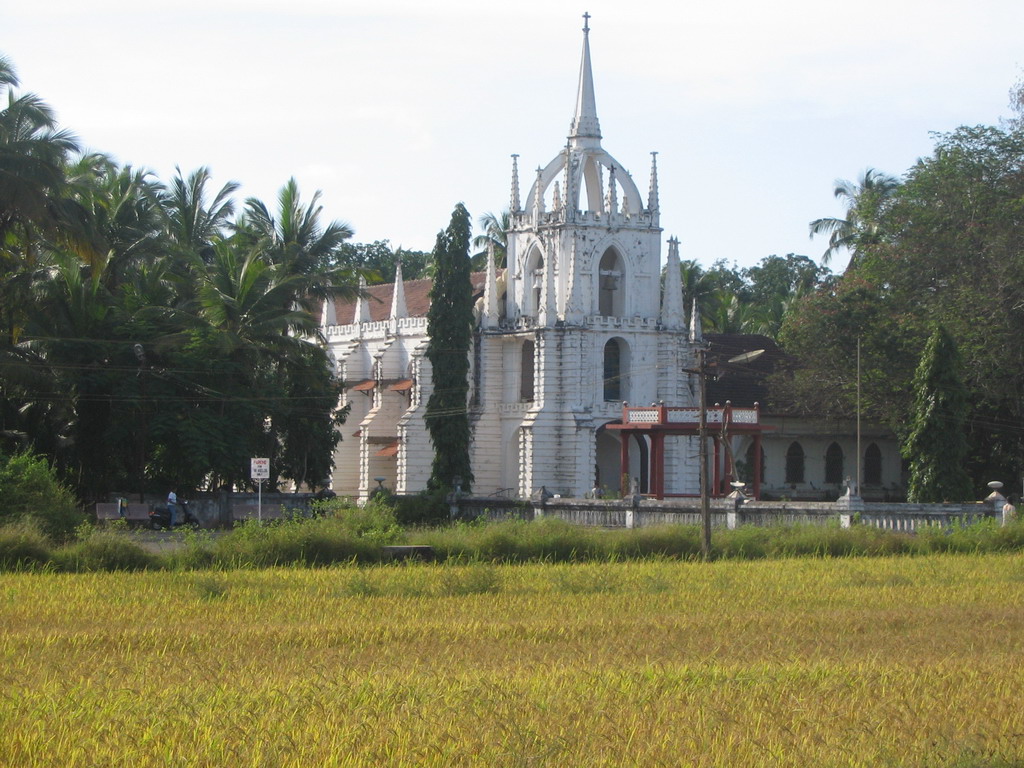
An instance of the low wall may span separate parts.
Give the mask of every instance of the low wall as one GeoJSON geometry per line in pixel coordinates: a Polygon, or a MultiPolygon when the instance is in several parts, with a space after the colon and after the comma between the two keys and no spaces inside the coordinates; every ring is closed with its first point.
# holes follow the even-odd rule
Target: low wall
{"type": "MultiPolygon", "coordinates": [[[[187,502],[203,528],[229,528],[238,520],[254,518],[273,519],[292,513],[309,514],[315,495],[306,493],[262,493],[262,503],[257,493],[215,492],[194,494],[181,499],[187,502]]],[[[166,496],[145,496],[143,502],[138,502],[138,495],[123,494],[132,501],[129,506],[134,509],[145,509],[166,505],[166,496]]],[[[115,519],[109,509],[116,509],[116,502],[96,505],[97,519],[115,519]]],[[[149,515],[129,516],[129,522],[145,520],[149,515]]]]}
{"type": "MultiPolygon", "coordinates": [[[[1003,520],[1001,506],[980,502],[957,504],[914,504],[839,500],[835,502],[767,501],[748,500],[738,505],[731,499],[712,499],[711,504],[712,526],[734,528],[744,525],[758,526],[837,523],[844,527],[857,523],[890,530],[913,531],[924,526],[948,527],[973,523],[983,519],[1003,520]]],[[[551,516],[578,525],[631,528],[667,524],[699,525],[702,521],[699,499],[658,500],[642,498],[630,500],[602,500],[551,498],[540,500],[514,500],[486,497],[460,497],[452,500],[453,516],[466,519],[500,520],[514,518],[530,520],[551,516]]]]}

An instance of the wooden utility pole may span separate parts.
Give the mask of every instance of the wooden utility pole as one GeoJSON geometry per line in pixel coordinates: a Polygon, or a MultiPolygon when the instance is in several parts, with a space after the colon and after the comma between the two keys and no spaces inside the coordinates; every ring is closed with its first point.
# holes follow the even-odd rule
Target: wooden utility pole
{"type": "Polygon", "coordinates": [[[706,349],[701,346],[696,350],[697,360],[697,370],[699,381],[699,462],[702,535],[701,546],[702,556],[705,561],[710,559],[711,551],[711,526],[710,495],[708,485],[707,413],[706,396],[706,349]]]}

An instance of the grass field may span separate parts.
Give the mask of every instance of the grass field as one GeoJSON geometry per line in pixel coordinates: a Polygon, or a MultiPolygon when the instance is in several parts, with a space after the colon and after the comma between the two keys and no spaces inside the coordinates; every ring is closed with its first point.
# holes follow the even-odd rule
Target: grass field
{"type": "Polygon", "coordinates": [[[1013,554],[684,563],[671,561],[541,565],[431,565],[223,571],[0,575],[0,766],[677,766],[1007,766],[1024,764],[1024,556],[1013,554]]]}

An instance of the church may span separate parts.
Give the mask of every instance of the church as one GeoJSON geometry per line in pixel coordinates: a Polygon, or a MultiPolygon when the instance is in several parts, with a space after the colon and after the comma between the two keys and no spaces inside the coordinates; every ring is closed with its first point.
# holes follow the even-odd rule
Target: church
{"type": "MultiPolygon", "coordinates": [[[[598,487],[613,494],[627,490],[671,496],[695,496],[700,492],[696,427],[673,429],[671,440],[642,432],[643,424],[628,424],[631,412],[637,420],[648,419],[653,406],[671,406],[659,413],[695,414],[699,406],[695,351],[704,343],[697,312],[685,317],[677,239],[668,238],[664,281],[656,154],[652,152],[646,194],[642,194],[630,173],[605,149],[597,112],[589,40],[589,16],[585,16],[577,98],[568,135],[549,163],[538,168],[523,196],[517,155],[513,155],[506,267],[498,271],[492,252],[485,272],[473,274],[477,323],[472,354],[469,402],[474,493],[526,499],[539,491],[580,498],[598,487]]],[[[332,490],[364,500],[379,486],[401,494],[425,489],[434,451],[423,417],[432,389],[431,366],[426,357],[430,280],[403,281],[400,264],[393,284],[367,287],[363,299],[325,303],[321,331],[346,389],[342,404],[350,408],[335,458],[332,490]]],[[[733,450],[749,452],[756,443],[741,438],[733,450]]],[[[715,453],[716,478],[720,467],[726,458],[715,453]]]]}

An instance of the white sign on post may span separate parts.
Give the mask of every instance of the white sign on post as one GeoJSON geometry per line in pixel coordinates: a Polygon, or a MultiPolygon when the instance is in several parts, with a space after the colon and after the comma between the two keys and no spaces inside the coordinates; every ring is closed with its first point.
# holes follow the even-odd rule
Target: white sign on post
{"type": "Polygon", "coordinates": [[[258,480],[262,480],[269,479],[270,475],[270,471],[269,458],[251,458],[251,479],[258,480]]]}
{"type": "Polygon", "coordinates": [[[258,481],[258,520],[262,522],[262,482],[270,477],[270,471],[269,458],[254,458],[251,458],[251,479],[258,481]]]}

